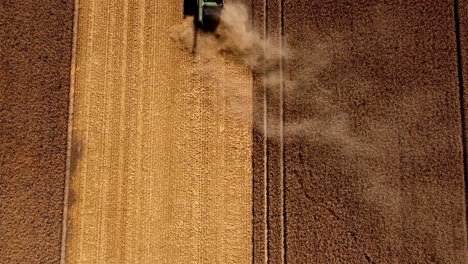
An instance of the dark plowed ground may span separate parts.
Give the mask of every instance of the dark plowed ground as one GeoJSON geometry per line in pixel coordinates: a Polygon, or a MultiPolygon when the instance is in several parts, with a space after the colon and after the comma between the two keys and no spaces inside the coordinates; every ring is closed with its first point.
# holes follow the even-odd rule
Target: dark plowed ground
{"type": "Polygon", "coordinates": [[[70,67],[71,60],[73,17],[73,1],[43,0],[37,1],[27,0],[19,1],[1,0],[0,5],[0,263],[58,263],[60,256],[64,181],[65,171],[70,67]]]}
{"type": "MultiPolygon", "coordinates": [[[[267,30],[273,38],[283,32],[285,41],[294,55],[284,65],[285,83],[283,101],[275,99],[274,92],[267,92],[267,124],[284,117],[284,153],[279,145],[281,140],[273,137],[267,140],[266,167],[262,147],[255,147],[254,256],[257,263],[263,263],[267,257],[273,264],[285,259],[292,263],[464,263],[467,256],[464,177],[460,95],[454,10],[453,1],[400,1],[390,4],[383,1],[287,1],[269,0],[266,7],[267,30]],[[263,197],[264,167],[268,178],[267,199],[263,197]],[[268,244],[264,240],[264,228],[268,228],[268,244]],[[270,221],[263,224],[265,213],[270,221]],[[283,177],[278,176],[283,169],[283,177]]],[[[260,133],[256,133],[256,145],[262,145],[264,141],[260,133]]],[[[257,107],[256,120],[262,119],[263,107],[257,107]]],[[[263,13],[258,10],[253,17],[263,21],[263,13]]],[[[465,2],[462,21],[467,18],[465,2]]],[[[255,99],[261,102],[263,98],[261,92],[255,99]]],[[[256,1],[257,7],[263,7],[263,1],[256,1]]]]}

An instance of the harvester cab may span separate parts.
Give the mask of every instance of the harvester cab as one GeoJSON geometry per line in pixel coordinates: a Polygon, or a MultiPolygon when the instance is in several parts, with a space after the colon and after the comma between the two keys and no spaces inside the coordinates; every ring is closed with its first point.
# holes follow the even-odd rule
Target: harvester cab
{"type": "Polygon", "coordinates": [[[184,16],[194,16],[194,21],[195,27],[210,32],[214,32],[218,26],[220,22],[221,12],[224,7],[224,0],[184,0],[184,16]]]}

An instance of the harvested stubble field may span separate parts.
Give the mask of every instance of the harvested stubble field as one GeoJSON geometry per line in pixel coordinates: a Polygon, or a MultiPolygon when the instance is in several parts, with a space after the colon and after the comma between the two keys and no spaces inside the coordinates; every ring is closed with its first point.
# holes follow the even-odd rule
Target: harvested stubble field
{"type": "MultiPolygon", "coordinates": [[[[182,49],[170,38],[173,26],[181,23],[182,2],[176,4],[166,1],[122,1],[112,2],[80,2],[78,22],[72,134],[73,170],[70,175],[70,192],[74,198],[69,204],[67,243],[67,263],[184,263],[211,262],[226,263],[234,261],[247,262],[251,259],[251,118],[242,113],[238,116],[228,115],[226,98],[234,97],[237,93],[248,94],[252,87],[252,78],[248,69],[218,57],[208,58],[201,49],[196,56],[182,49]],[[222,89],[219,77],[237,80],[237,89],[222,89]]],[[[245,105],[251,105],[249,97],[245,97],[245,105]]]]}

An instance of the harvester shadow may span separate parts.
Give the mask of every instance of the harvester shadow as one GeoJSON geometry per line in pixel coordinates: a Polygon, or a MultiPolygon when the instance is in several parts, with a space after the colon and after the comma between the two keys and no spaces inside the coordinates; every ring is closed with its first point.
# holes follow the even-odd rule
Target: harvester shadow
{"type": "Polygon", "coordinates": [[[199,30],[197,24],[196,26],[196,21],[194,18],[193,28],[194,27],[193,33],[194,31],[193,41],[192,50],[192,54],[196,54],[198,38],[198,32],[199,30]]]}

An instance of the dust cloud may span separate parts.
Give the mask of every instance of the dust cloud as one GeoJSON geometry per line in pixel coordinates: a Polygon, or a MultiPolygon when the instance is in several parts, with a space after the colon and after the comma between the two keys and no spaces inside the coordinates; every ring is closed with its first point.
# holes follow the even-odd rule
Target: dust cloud
{"type": "Polygon", "coordinates": [[[276,66],[283,59],[287,57],[286,49],[273,45],[272,42],[261,38],[260,34],[252,27],[247,8],[241,4],[231,4],[226,6],[222,13],[221,22],[215,34],[206,33],[199,31],[196,37],[194,33],[193,22],[193,17],[186,18],[182,24],[178,25],[171,29],[172,33],[171,36],[181,48],[195,52],[205,52],[210,59],[217,54],[221,54],[225,56],[231,56],[232,59],[240,59],[247,66],[253,69],[262,69],[266,70],[276,66]],[[193,45],[196,40],[196,46],[193,45]]]}
{"type": "MultiPolygon", "coordinates": [[[[188,53],[193,53],[193,57],[198,66],[194,67],[194,73],[213,80],[215,85],[214,89],[223,94],[226,105],[219,106],[220,110],[224,110],[240,124],[252,123],[252,94],[256,103],[263,103],[263,98],[256,98],[268,89],[268,101],[278,105],[282,97],[285,101],[284,121],[277,115],[268,117],[266,128],[263,120],[253,120],[254,133],[259,133],[273,142],[283,139],[286,146],[314,146],[328,153],[316,158],[332,158],[336,164],[342,164],[347,171],[345,175],[356,180],[352,185],[358,195],[349,198],[370,203],[372,207],[396,215],[400,207],[398,184],[394,185],[387,171],[394,157],[390,146],[395,143],[389,139],[394,138],[395,130],[378,123],[369,123],[366,134],[361,134],[362,128],[357,129],[350,112],[343,103],[334,85],[341,85],[355,82],[344,75],[331,80],[322,78],[333,65],[347,52],[339,33],[326,39],[322,38],[307,44],[306,49],[297,50],[289,47],[288,42],[282,45],[265,38],[251,26],[247,9],[243,5],[226,5],[220,26],[215,34],[198,33],[197,48],[193,50],[194,39],[193,20],[189,19],[171,29],[172,37],[177,45],[188,53]],[[251,87],[245,88],[245,75],[241,76],[225,73],[211,74],[231,64],[237,64],[254,73],[257,82],[251,87]],[[295,71],[291,71],[287,65],[294,65],[295,71]],[[285,66],[282,71],[280,64],[285,66]]],[[[303,155],[314,155],[305,150],[303,155]]],[[[305,174],[298,169],[298,175],[305,174]]],[[[326,186],[316,185],[323,188],[327,191],[326,186]]],[[[267,108],[275,107],[268,103],[267,108]]],[[[337,179],[337,183],[344,180],[337,179]]],[[[302,42],[299,46],[305,47],[302,42]]]]}
{"type": "MultiPolygon", "coordinates": [[[[333,56],[327,48],[338,44],[334,43],[318,43],[310,48],[313,52],[312,58],[309,51],[307,58],[300,51],[287,48],[287,43],[280,44],[262,36],[252,25],[248,10],[243,4],[233,3],[226,6],[222,13],[221,22],[215,33],[205,33],[200,30],[195,35],[193,23],[193,17],[188,17],[180,24],[170,29],[171,37],[179,48],[193,53],[194,57],[203,67],[196,67],[196,74],[203,74],[215,80],[216,89],[230,91],[224,94],[228,103],[229,112],[234,115],[251,117],[251,101],[246,99],[251,97],[256,91],[239,89],[239,85],[243,84],[242,76],[220,75],[209,74],[218,70],[220,56],[225,62],[243,65],[255,73],[269,92],[270,100],[279,101],[282,94],[293,100],[304,98],[311,98],[310,93],[312,93],[314,102],[306,102],[316,104],[315,113],[304,116],[290,116],[283,124],[279,117],[275,119],[269,119],[269,128],[266,136],[273,140],[279,138],[279,126],[283,126],[283,135],[300,140],[308,140],[328,142],[342,146],[344,151],[354,153],[363,150],[369,151],[370,147],[357,138],[350,134],[350,124],[348,116],[335,105],[329,90],[319,83],[317,77],[323,69],[331,65],[333,56]],[[303,64],[300,75],[288,74],[283,74],[280,64],[297,63],[303,64]]],[[[259,132],[263,131],[260,124],[256,124],[254,119],[254,129],[259,132]]]]}

